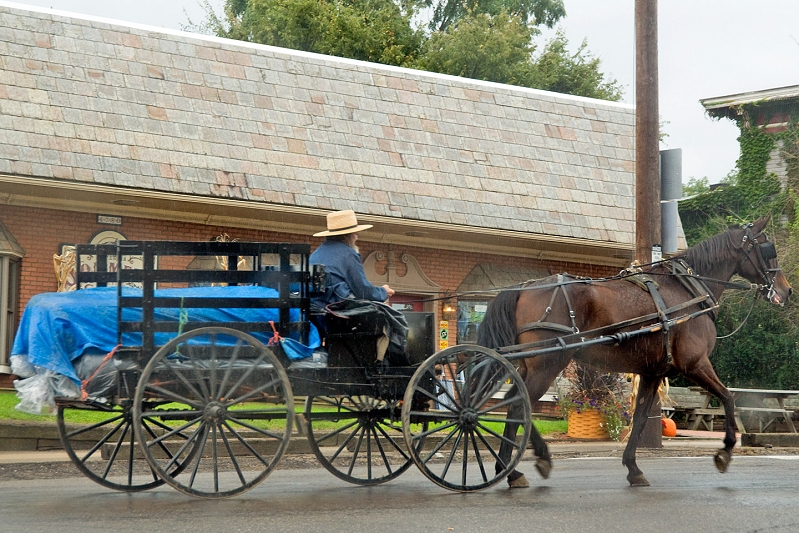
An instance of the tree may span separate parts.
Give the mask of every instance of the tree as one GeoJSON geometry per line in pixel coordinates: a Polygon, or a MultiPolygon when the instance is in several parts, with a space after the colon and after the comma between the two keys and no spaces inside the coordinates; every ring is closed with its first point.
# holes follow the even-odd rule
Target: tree
{"type": "Polygon", "coordinates": [[[223,37],[312,52],[392,65],[404,66],[417,57],[424,34],[411,26],[412,10],[404,11],[391,0],[228,0],[225,6],[225,17],[222,21],[215,15],[212,8],[206,3],[207,20],[199,26],[189,28],[223,37]]]}
{"type": "Polygon", "coordinates": [[[522,23],[534,26],[545,25],[550,29],[562,18],[566,16],[563,0],[416,0],[417,5],[433,9],[433,14],[428,24],[429,30],[444,31],[465,17],[480,14],[495,16],[504,12],[513,17],[517,17],[522,23]]]}
{"type": "Polygon", "coordinates": [[[525,24],[520,17],[503,12],[494,16],[485,14],[471,15],[462,18],[446,30],[434,32],[424,44],[415,66],[420,69],[469,78],[541,89],[557,92],[616,101],[621,98],[622,92],[616,80],[606,80],[600,69],[600,60],[589,54],[585,40],[574,54],[567,51],[568,41],[561,31],[547,43],[542,53],[536,56],[532,38],[539,33],[537,29],[525,24]]]}
{"type": "Polygon", "coordinates": [[[615,79],[606,80],[604,75],[600,70],[601,61],[587,50],[587,41],[583,40],[577,51],[571,55],[567,49],[568,41],[562,31],[558,31],[556,35],[545,47],[542,53],[533,63],[531,78],[527,86],[556,92],[615,101],[621,100],[622,94],[621,88],[615,79]]]}
{"type": "Polygon", "coordinates": [[[585,40],[574,54],[567,51],[568,41],[560,31],[536,57],[534,38],[539,35],[538,25],[552,26],[565,15],[563,0],[464,0],[341,0],[226,0],[223,17],[218,17],[206,0],[207,19],[199,25],[189,24],[186,29],[252,42],[490,81],[616,101],[621,98],[621,90],[615,79],[607,79],[600,69],[600,60],[590,55],[585,40]],[[414,27],[412,21],[419,7],[432,7],[433,14],[428,23],[429,33],[414,27]]]}
{"type": "Polygon", "coordinates": [[[481,14],[465,17],[446,30],[434,32],[423,46],[421,54],[415,66],[419,69],[475,79],[518,85],[525,85],[530,82],[532,66],[530,59],[534,49],[531,39],[535,29],[523,23],[520,19],[503,12],[496,16],[481,14]]]}

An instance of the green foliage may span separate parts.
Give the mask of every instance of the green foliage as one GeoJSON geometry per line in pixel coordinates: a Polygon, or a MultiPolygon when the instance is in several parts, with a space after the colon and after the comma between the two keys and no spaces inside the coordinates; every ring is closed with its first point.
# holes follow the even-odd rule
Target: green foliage
{"type": "Polygon", "coordinates": [[[568,41],[560,30],[546,45],[541,53],[535,57],[535,48],[531,40],[537,31],[525,24],[521,18],[503,12],[493,17],[486,14],[467,15],[446,30],[433,33],[423,47],[421,56],[415,66],[420,69],[470,78],[528,87],[575,95],[618,101],[623,96],[617,80],[606,80],[600,69],[600,60],[589,53],[585,40],[574,54],[567,51],[568,41]]]}
{"type": "Polygon", "coordinates": [[[683,197],[688,197],[709,192],[710,190],[709,181],[707,177],[701,178],[690,178],[687,184],[683,184],[682,191],[683,197]]]}
{"type": "MultiPolygon", "coordinates": [[[[797,185],[799,181],[799,162],[796,157],[799,152],[799,126],[795,117],[791,119],[787,130],[772,135],[757,126],[750,115],[752,111],[763,112],[767,110],[757,106],[742,109],[739,120],[741,153],[737,163],[737,170],[726,177],[721,186],[710,190],[705,179],[690,182],[684,189],[684,196],[698,193],[698,197],[680,203],[680,216],[690,245],[724,229],[728,224],[745,222],[764,214],[771,214],[773,223],[767,232],[777,245],[779,264],[791,285],[799,285],[799,222],[796,215],[797,185]],[[782,192],[776,176],[767,172],[766,165],[774,150],[779,145],[780,155],[787,167],[787,188],[782,192]],[[788,222],[784,227],[779,223],[785,216],[788,222]]],[[[717,322],[718,335],[726,335],[746,321],[741,330],[731,337],[718,341],[711,360],[722,382],[731,386],[795,389],[799,386],[799,307],[795,300],[790,300],[783,309],[760,300],[752,308],[752,293],[727,291],[722,299],[717,322]]]]}
{"type": "MultiPolygon", "coordinates": [[[[786,389],[796,389],[799,385],[799,340],[790,313],[776,307],[760,299],[755,305],[746,323],[738,333],[726,339],[719,340],[713,354],[712,361],[719,377],[727,386],[786,389]]],[[[719,336],[731,332],[745,319],[751,305],[751,295],[731,294],[725,301],[721,309],[717,323],[719,336]]]]}
{"type": "Polygon", "coordinates": [[[432,9],[433,14],[428,24],[429,30],[444,31],[462,19],[474,14],[485,14],[493,17],[504,12],[520,19],[522,23],[535,26],[544,24],[550,29],[562,18],[567,14],[562,0],[417,0],[415,4],[432,9]]]}
{"type": "Polygon", "coordinates": [[[600,70],[601,60],[593,56],[587,49],[587,41],[583,40],[577,51],[572,54],[567,51],[568,40],[562,32],[558,31],[555,37],[549,41],[540,55],[534,62],[530,81],[524,85],[530,87],[563,93],[615,101],[621,100],[622,94],[621,88],[615,79],[606,80],[604,75],[600,70]]]}
{"type": "Polygon", "coordinates": [[[483,14],[465,17],[446,30],[433,33],[424,45],[422,54],[415,66],[424,70],[482,80],[519,85],[523,85],[529,81],[531,73],[530,57],[534,48],[530,42],[534,30],[525,24],[517,17],[512,17],[505,12],[493,17],[483,14]]]}
{"type": "Polygon", "coordinates": [[[412,28],[411,20],[414,11],[404,11],[391,0],[246,0],[228,0],[225,9],[226,19],[221,21],[211,12],[207,21],[199,29],[207,29],[218,36],[317,53],[393,65],[404,66],[417,56],[423,39],[423,33],[412,28]]]}

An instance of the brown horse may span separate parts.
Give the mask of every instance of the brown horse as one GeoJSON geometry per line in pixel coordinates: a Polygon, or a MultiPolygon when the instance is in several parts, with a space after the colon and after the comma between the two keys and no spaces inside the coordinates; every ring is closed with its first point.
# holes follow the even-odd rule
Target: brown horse
{"type": "MultiPolygon", "coordinates": [[[[753,223],[730,229],[706,240],[669,260],[649,266],[637,275],[623,275],[603,280],[590,280],[560,275],[533,282],[519,290],[502,291],[490,304],[479,331],[479,344],[506,353],[532,351],[529,357],[519,359],[519,372],[526,385],[531,401],[541,397],[556,377],[572,360],[605,372],[635,373],[641,375],[631,433],[621,462],[628,468],[628,482],[634,486],[648,486],[648,482],[636,464],[636,449],[660,383],[667,376],[681,374],[718,397],[725,409],[725,428],[724,447],[715,454],[714,460],[719,472],[727,471],[736,439],[733,397],[717,376],[709,360],[716,339],[715,314],[718,299],[727,287],[743,285],[730,283],[732,276],[737,274],[746,279],[772,303],[783,305],[793,291],[777,265],[775,248],[763,231],[770,218],[762,218],[753,223]],[[613,342],[591,344],[584,339],[611,337],[613,342]]],[[[538,472],[546,479],[551,469],[551,459],[545,443],[533,426],[531,436],[538,472]]],[[[507,479],[511,487],[529,486],[523,474],[514,470],[507,479]]],[[[511,451],[504,445],[500,450],[500,461],[506,461],[511,451]]],[[[508,425],[506,435],[514,435],[516,430],[508,425]]]]}

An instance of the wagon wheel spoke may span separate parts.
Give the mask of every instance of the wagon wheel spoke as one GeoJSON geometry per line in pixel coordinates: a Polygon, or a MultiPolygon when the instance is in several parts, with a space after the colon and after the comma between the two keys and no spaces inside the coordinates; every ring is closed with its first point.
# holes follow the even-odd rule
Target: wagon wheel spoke
{"type": "Polygon", "coordinates": [[[143,441],[145,459],[160,478],[181,492],[199,497],[220,498],[243,493],[261,482],[275,467],[290,442],[294,412],[290,381],[273,352],[249,334],[228,328],[211,327],[192,330],[172,340],[154,355],[142,372],[133,405],[135,430],[143,441]],[[161,425],[146,429],[142,423],[156,417],[161,425]],[[172,356],[181,353],[181,362],[172,356]],[[185,473],[171,471],[179,467],[185,473]]]}
{"type": "MultiPolygon", "coordinates": [[[[334,397],[307,397],[304,416],[308,424],[308,435],[309,443],[320,464],[337,477],[350,483],[368,485],[386,482],[402,474],[412,463],[401,436],[402,430],[398,421],[400,409],[397,401],[386,401],[368,396],[338,396],[334,397]]],[[[427,422],[418,422],[416,426],[427,428],[427,422]]]]}
{"type": "Polygon", "coordinates": [[[412,444],[423,438],[427,439],[429,446],[410,448],[411,458],[426,476],[440,486],[457,491],[471,491],[490,487],[505,478],[521,459],[532,426],[529,398],[521,392],[526,390],[523,381],[511,364],[492,350],[480,346],[460,345],[436,353],[421,364],[411,379],[403,400],[402,421],[427,420],[430,426],[426,431],[404,430],[406,443],[412,444]],[[485,462],[491,459],[496,461],[500,472],[485,462]],[[512,394],[503,397],[502,391],[507,388],[512,394]],[[506,460],[501,460],[505,453],[509,454],[506,460]]]}
{"type": "MultiPolygon", "coordinates": [[[[482,457],[478,446],[477,441],[475,436],[478,432],[475,430],[470,434],[472,444],[472,448],[474,452],[475,458],[478,464],[483,482],[487,482],[488,479],[482,457]]],[[[465,484],[467,480],[464,477],[463,482],[465,484]]]]}
{"type": "Polygon", "coordinates": [[[105,406],[101,409],[89,409],[84,405],[65,404],[58,407],[57,416],[57,424],[62,445],[73,464],[88,478],[104,487],[127,492],[138,492],[162,485],[163,481],[153,474],[144,461],[137,459],[135,453],[139,446],[132,429],[132,416],[128,406],[116,405],[105,406]],[[84,413],[90,412],[99,421],[86,425],[72,422],[73,416],[79,412],[84,413]]]}

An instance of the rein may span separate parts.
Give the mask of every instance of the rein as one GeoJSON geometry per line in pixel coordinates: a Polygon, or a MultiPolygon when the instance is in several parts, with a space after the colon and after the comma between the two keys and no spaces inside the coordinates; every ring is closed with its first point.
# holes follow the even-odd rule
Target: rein
{"type": "Polygon", "coordinates": [[[752,304],[746,316],[736,329],[730,333],[726,335],[720,336],[716,336],[716,340],[725,339],[731,337],[741,329],[746,323],[753,309],[757,299],[756,297],[752,299],[752,304]]]}
{"type": "MultiPolygon", "coordinates": [[[[474,295],[483,295],[487,293],[496,293],[515,290],[523,291],[530,290],[544,290],[572,284],[583,284],[600,283],[621,280],[638,274],[626,271],[622,274],[601,278],[592,278],[577,276],[556,282],[538,285],[532,285],[536,280],[532,280],[522,283],[476,291],[469,291],[449,293],[444,296],[407,301],[409,303],[421,303],[442,301],[474,295]]],[[[728,289],[743,290],[767,290],[771,285],[765,285],[725,281],[695,274],[688,274],[693,278],[706,282],[721,285],[728,289]]],[[[647,272],[648,275],[674,277],[685,276],[685,274],[676,274],[669,272],[647,272]]],[[[668,262],[670,258],[659,262],[652,263],[648,265],[656,265],[668,262]]]]}

